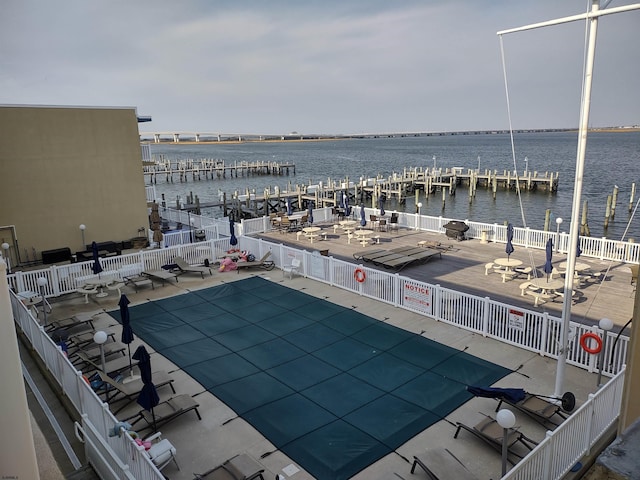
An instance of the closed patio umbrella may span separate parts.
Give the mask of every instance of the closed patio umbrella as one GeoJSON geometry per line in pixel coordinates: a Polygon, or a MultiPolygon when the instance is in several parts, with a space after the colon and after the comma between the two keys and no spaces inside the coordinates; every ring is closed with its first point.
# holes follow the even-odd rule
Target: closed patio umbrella
{"type": "Polygon", "coordinates": [[[103,270],[99,260],[99,255],[97,243],[94,240],[92,243],[92,249],[93,261],[92,270],[94,274],[98,274],[99,275],[103,270]]]}
{"type": "Polygon", "coordinates": [[[291,200],[291,197],[287,197],[286,199],[286,203],[287,215],[288,216],[292,215],[293,212],[291,200]]]}
{"type": "Polygon", "coordinates": [[[156,388],[152,380],[152,372],[150,362],[150,357],[144,346],[140,345],[134,353],[132,358],[138,361],[138,366],[140,370],[141,379],[143,383],[143,387],[137,399],[137,403],[146,410],[150,411],[152,415],[153,431],[156,431],[154,409],[159,403],[159,397],[157,393],[156,388]]]}
{"type": "Polygon", "coordinates": [[[513,227],[511,223],[508,223],[507,228],[507,241],[505,249],[508,259],[510,255],[510,254],[514,252],[514,248],[512,243],[514,234],[513,227]]]}
{"type": "Polygon", "coordinates": [[[351,207],[350,209],[349,203],[348,194],[345,194],[344,196],[344,200],[345,216],[349,216],[351,212],[351,207]]]}
{"type": "Polygon", "coordinates": [[[544,271],[547,275],[547,280],[549,279],[549,275],[552,273],[553,269],[552,262],[553,246],[553,242],[551,238],[549,238],[546,244],[546,261],[544,267],[544,271]]]}
{"type": "Polygon", "coordinates": [[[312,224],[313,222],[313,202],[309,202],[308,209],[308,220],[309,224],[312,224]]]}
{"type": "Polygon", "coordinates": [[[230,224],[230,245],[234,246],[238,244],[238,241],[235,235],[234,222],[233,218],[230,218],[229,222],[230,224]]]}
{"type": "Polygon", "coordinates": [[[576,252],[575,256],[577,257],[580,257],[582,252],[581,250],[580,243],[580,238],[578,235],[578,238],[576,246],[576,252]]]}
{"type": "Polygon", "coordinates": [[[119,301],[120,314],[122,326],[122,330],[121,339],[122,343],[127,345],[130,367],[130,373],[133,377],[132,365],[132,361],[130,349],[130,345],[135,338],[133,332],[130,322],[130,314],[128,306],[130,302],[126,295],[122,294],[119,301]]]}
{"type": "Polygon", "coordinates": [[[384,208],[385,198],[384,194],[380,196],[378,203],[379,208],[380,212],[380,216],[384,216],[386,212],[385,212],[384,208]]]}
{"type": "Polygon", "coordinates": [[[360,211],[361,221],[360,219],[360,224],[363,228],[366,224],[366,219],[365,208],[364,204],[361,204],[360,211]]]}

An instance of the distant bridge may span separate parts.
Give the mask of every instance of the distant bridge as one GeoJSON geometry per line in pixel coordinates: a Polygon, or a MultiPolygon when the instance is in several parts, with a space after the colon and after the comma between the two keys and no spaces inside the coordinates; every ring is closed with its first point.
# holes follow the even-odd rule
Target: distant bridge
{"type": "MultiPolygon", "coordinates": [[[[341,134],[300,134],[295,132],[282,135],[273,134],[241,133],[202,132],[184,131],[144,132],[139,133],[141,141],[150,141],[154,143],[207,142],[234,142],[267,141],[323,140],[340,139],[367,138],[391,138],[460,135],[488,135],[509,133],[509,130],[474,130],[468,131],[417,132],[388,132],[341,134]]],[[[525,129],[517,130],[513,133],[565,132],[576,130],[572,129],[525,129]]]]}

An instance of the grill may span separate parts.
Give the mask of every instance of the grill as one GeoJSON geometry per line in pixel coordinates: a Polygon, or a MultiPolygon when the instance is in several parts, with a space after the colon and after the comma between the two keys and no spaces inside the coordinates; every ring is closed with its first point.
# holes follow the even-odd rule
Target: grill
{"type": "Polygon", "coordinates": [[[459,241],[466,240],[465,233],[468,229],[469,231],[469,226],[461,221],[451,221],[444,225],[446,236],[450,238],[454,238],[459,241]]]}

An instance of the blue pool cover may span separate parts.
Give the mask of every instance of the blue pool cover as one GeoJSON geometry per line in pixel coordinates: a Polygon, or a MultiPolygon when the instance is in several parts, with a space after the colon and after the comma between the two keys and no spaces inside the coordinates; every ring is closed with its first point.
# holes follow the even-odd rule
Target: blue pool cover
{"type": "MultiPolygon", "coordinates": [[[[512,371],[340,306],[258,277],[248,279],[130,307],[131,325],[136,335],[177,365],[259,431],[279,449],[318,479],[347,479],[395,449],[472,398],[466,385],[490,385],[512,371]]],[[[119,310],[111,313],[119,321],[119,310]]]]}

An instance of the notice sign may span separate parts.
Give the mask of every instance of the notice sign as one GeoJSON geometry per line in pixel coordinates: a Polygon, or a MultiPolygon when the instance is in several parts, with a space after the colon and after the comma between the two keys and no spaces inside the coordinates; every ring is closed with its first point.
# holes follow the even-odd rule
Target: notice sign
{"type": "Polygon", "coordinates": [[[508,322],[509,328],[520,331],[524,331],[524,313],[516,310],[510,309],[509,312],[508,322]]]}
{"type": "Polygon", "coordinates": [[[432,315],[432,294],[431,289],[421,285],[405,282],[403,294],[404,306],[413,310],[416,310],[429,315],[432,315]]]}

